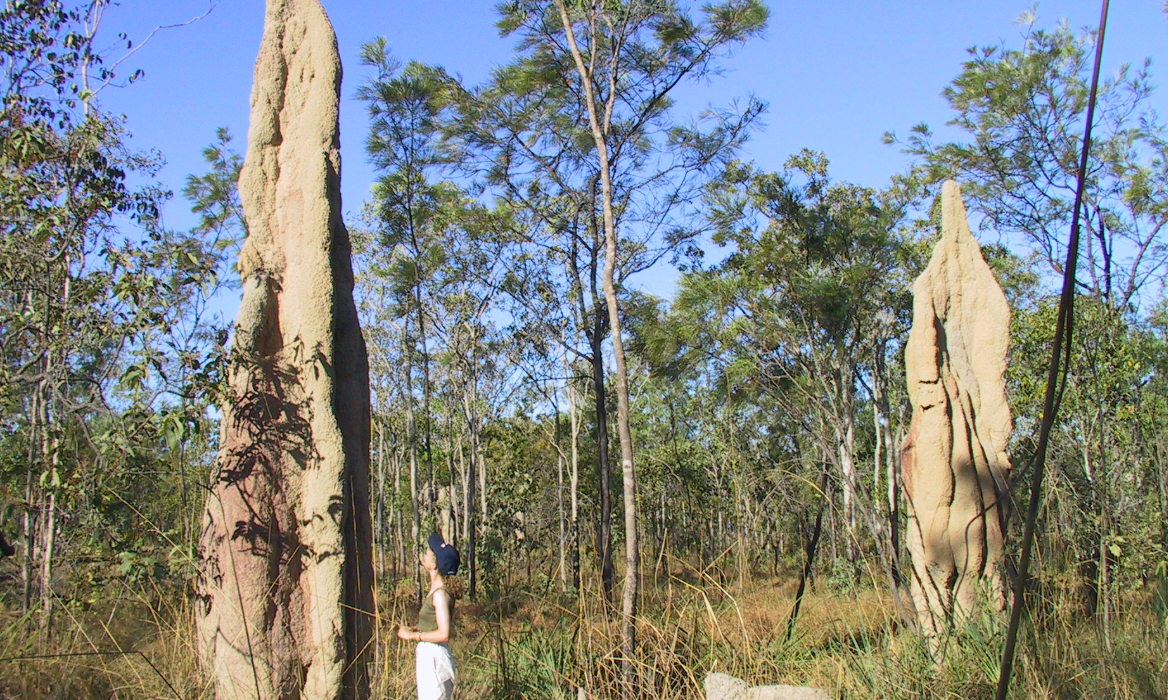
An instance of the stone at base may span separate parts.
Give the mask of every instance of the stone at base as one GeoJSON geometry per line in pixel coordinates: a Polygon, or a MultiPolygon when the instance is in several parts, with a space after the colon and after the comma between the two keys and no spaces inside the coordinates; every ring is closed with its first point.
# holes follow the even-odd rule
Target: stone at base
{"type": "Polygon", "coordinates": [[[743,680],[721,673],[708,674],[705,680],[706,700],[832,700],[830,693],[822,689],[787,685],[772,685],[751,687],[743,680]]]}
{"type": "Polygon", "coordinates": [[[712,673],[706,676],[704,684],[706,695],[706,700],[744,700],[750,686],[744,681],[722,673],[712,673]]]}

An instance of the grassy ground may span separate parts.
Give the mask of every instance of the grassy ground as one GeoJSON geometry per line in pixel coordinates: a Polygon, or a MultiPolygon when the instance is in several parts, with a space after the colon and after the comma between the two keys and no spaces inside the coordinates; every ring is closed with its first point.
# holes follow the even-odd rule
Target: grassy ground
{"type": "MultiPolygon", "coordinates": [[[[638,631],[637,673],[641,697],[701,699],[704,674],[720,670],[759,684],[781,682],[827,688],[840,698],[992,698],[1004,627],[998,614],[981,614],[934,652],[904,623],[892,596],[865,587],[846,593],[820,588],[808,593],[792,640],[786,641],[786,622],[794,592],[793,575],[722,583],[678,567],[672,575],[649,579],[638,631]]],[[[88,587],[89,597],[76,597],[59,607],[50,636],[35,621],[8,610],[0,611],[0,698],[60,699],[135,698],[211,698],[196,659],[192,609],[182,593],[111,577],[88,587]]],[[[557,582],[514,587],[476,603],[459,602],[453,651],[459,667],[459,698],[577,699],[580,687],[589,698],[628,698],[621,684],[618,627],[597,594],[563,595],[557,582]]],[[[1064,600],[1044,600],[1022,646],[1011,697],[1059,700],[1071,698],[1168,699],[1168,628],[1149,597],[1138,591],[1126,598],[1105,640],[1098,623],[1064,600]]],[[[411,583],[379,596],[379,628],[375,666],[375,698],[404,698],[413,696],[413,646],[396,640],[396,624],[411,619],[411,583]]]]}

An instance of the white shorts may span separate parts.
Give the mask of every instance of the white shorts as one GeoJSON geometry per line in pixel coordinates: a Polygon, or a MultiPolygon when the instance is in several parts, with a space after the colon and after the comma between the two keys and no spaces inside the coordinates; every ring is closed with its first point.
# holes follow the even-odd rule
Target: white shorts
{"type": "Polygon", "coordinates": [[[455,679],[455,667],[448,645],[426,642],[418,642],[416,653],[416,671],[418,695],[419,700],[448,700],[453,698],[455,679]]]}

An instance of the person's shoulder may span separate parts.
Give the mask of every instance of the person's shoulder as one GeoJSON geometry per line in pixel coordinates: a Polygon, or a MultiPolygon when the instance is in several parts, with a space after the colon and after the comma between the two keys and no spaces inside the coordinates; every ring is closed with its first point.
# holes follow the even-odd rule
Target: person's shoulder
{"type": "Polygon", "coordinates": [[[453,602],[453,597],[449,591],[448,592],[444,586],[435,590],[432,595],[436,602],[440,601],[443,603],[448,605],[453,602]]]}

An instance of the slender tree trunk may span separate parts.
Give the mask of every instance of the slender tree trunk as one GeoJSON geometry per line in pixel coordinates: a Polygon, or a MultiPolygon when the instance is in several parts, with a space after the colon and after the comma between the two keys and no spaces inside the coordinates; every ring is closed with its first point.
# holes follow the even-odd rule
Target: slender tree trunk
{"type": "MultiPolygon", "coordinates": [[[[193,530],[192,521],[192,510],[189,505],[188,490],[188,483],[186,471],[186,439],[179,440],[176,457],[180,486],[181,522],[181,530],[182,542],[187,543],[192,542],[191,534],[193,530]]],[[[184,398],[181,404],[181,409],[185,414],[190,405],[190,401],[184,398]]],[[[189,381],[185,377],[184,382],[189,381]]]]}
{"type": "Polygon", "coordinates": [[[21,568],[22,580],[21,610],[26,614],[30,610],[32,594],[33,571],[35,552],[36,520],[34,501],[34,466],[37,461],[35,456],[38,451],[39,430],[43,429],[40,423],[40,415],[41,389],[33,393],[29,432],[29,448],[26,463],[26,477],[24,493],[23,529],[24,547],[24,555],[21,568]]]}
{"type": "Polygon", "coordinates": [[[424,420],[423,443],[426,464],[429,499],[427,505],[429,514],[433,517],[436,504],[436,488],[432,450],[432,415],[431,396],[430,359],[428,351],[428,343],[419,284],[418,295],[418,319],[422,358],[422,379],[423,397],[422,416],[424,420]]]}
{"type": "Polygon", "coordinates": [[[577,407],[577,394],[571,378],[570,366],[565,352],[564,361],[565,375],[567,379],[567,391],[570,431],[570,513],[571,522],[570,531],[571,542],[570,546],[573,590],[580,592],[580,543],[579,520],[579,439],[581,424],[577,407]]]}
{"type": "MultiPolygon", "coordinates": [[[[573,372],[566,350],[563,359],[565,374],[569,378],[567,387],[569,400],[569,411],[572,424],[572,474],[571,478],[572,518],[572,554],[573,586],[578,594],[582,593],[581,557],[582,539],[578,505],[579,465],[579,438],[583,422],[580,412],[580,395],[578,385],[572,381],[573,372]]],[[[565,267],[569,272],[576,303],[571,308],[578,328],[585,328],[588,323],[590,305],[586,302],[585,285],[578,262],[581,239],[573,232],[568,238],[564,260],[565,267]]],[[[602,439],[598,434],[598,480],[601,491],[600,511],[605,512],[608,505],[604,498],[609,487],[607,452],[607,438],[602,439]]],[[[602,334],[603,329],[599,322],[600,314],[593,314],[591,330],[584,330],[594,361],[596,352],[596,337],[602,334]]],[[[591,253],[588,269],[593,302],[596,298],[595,280],[596,276],[596,248],[585,246],[591,253]]],[[[600,523],[608,520],[602,515],[597,518],[597,551],[601,561],[602,581],[604,572],[600,523]]],[[[594,224],[594,217],[587,217],[591,224],[587,226],[594,244],[598,242],[594,224]]],[[[597,413],[597,426],[607,425],[603,415],[597,413]]],[[[603,365],[601,366],[600,392],[603,396],[603,365]]],[[[595,368],[593,364],[593,383],[595,388],[595,368]]],[[[611,601],[610,593],[606,592],[606,600],[611,601]]],[[[563,331],[566,348],[566,325],[563,331]]]]}
{"type": "Polygon", "coordinates": [[[592,336],[591,358],[596,420],[596,438],[598,459],[599,509],[596,528],[597,534],[597,553],[601,570],[602,587],[606,601],[611,602],[614,584],[614,571],[612,555],[611,512],[611,471],[609,451],[608,428],[604,367],[602,348],[601,318],[599,308],[596,315],[597,319],[592,336]]]}
{"type": "Polygon", "coordinates": [[[54,488],[49,495],[44,533],[45,543],[43,553],[43,562],[41,580],[41,589],[43,614],[42,627],[46,630],[51,630],[53,606],[53,590],[51,585],[53,572],[53,558],[55,545],[56,523],[56,489],[54,488]]]}
{"type": "MultiPolygon", "coordinates": [[[[1080,559],[1079,566],[1079,573],[1085,584],[1083,588],[1084,606],[1088,615],[1093,616],[1097,614],[1100,601],[1100,564],[1102,555],[1101,538],[1098,532],[1089,546],[1089,555],[1080,559]]],[[[1084,473],[1093,492],[1097,497],[1099,488],[1096,482],[1095,468],[1091,457],[1089,440],[1084,439],[1081,446],[1084,473]]],[[[1100,530],[1103,528],[1100,522],[1100,530]]]]}
{"type": "Polygon", "coordinates": [[[553,388],[553,397],[555,425],[555,435],[557,467],[557,515],[558,535],[559,575],[562,590],[566,590],[568,577],[567,564],[567,536],[565,516],[564,487],[565,457],[562,450],[561,433],[561,425],[557,391],[553,388]]]}
{"type": "Polygon", "coordinates": [[[394,523],[395,540],[393,581],[396,588],[400,576],[404,574],[405,559],[404,528],[402,520],[402,512],[399,506],[401,487],[402,457],[399,451],[395,451],[394,457],[393,498],[391,510],[394,523]]]}
{"type": "Polygon", "coordinates": [[[420,539],[421,525],[419,495],[419,486],[417,456],[417,431],[416,420],[413,404],[412,381],[412,350],[408,341],[408,330],[403,329],[403,346],[406,362],[406,377],[405,394],[408,451],[411,509],[411,544],[406,550],[405,567],[414,568],[415,576],[417,604],[421,603],[423,594],[422,589],[421,569],[412,559],[417,556],[420,539]]]}
{"type": "Polygon", "coordinates": [[[485,457],[482,451],[481,437],[477,442],[476,448],[477,454],[476,453],[477,470],[479,485],[478,484],[480,507],[480,513],[485,526],[488,522],[487,474],[485,457]]]}
{"type": "Polygon", "coordinates": [[[736,502],[738,511],[737,515],[738,521],[737,525],[739,544],[739,582],[740,590],[744,590],[747,576],[750,569],[751,557],[750,553],[754,551],[751,528],[750,529],[751,516],[749,500],[740,480],[736,478],[735,483],[737,494],[736,502]]]}
{"type": "MultiPolygon", "coordinates": [[[[42,325],[39,330],[41,350],[43,354],[42,376],[34,393],[31,416],[29,457],[26,474],[25,519],[26,556],[22,568],[22,609],[26,612],[31,610],[32,592],[38,540],[47,541],[44,529],[48,515],[37,507],[43,495],[35,487],[35,465],[40,464],[42,469],[48,468],[49,462],[51,384],[54,367],[53,362],[54,354],[50,337],[50,328],[53,322],[51,295],[45,293],[42,317],[42,325]]],[[[44,588],[45,579],[44,564],[43,560],[41,569],[42,601],[48,606],[47,592],[44,588]]],[[[45,273],[48,279],[52,280],[52,269],[47,263],[45,273]]],[[[46,551],[41,547],[42,554],[46,551]]]]}
{"type": "Polygon", "coordinates": [[[1110,554],[1108,545],[1109,533],[1109,514],[1107,505],[1101,502],[1100,507],[1099,558],[1099,599],[1102,614],[1101,618],[1104,641],[1108,654],[1112,653],[1110,591],[1110,554]]]}
{"type": "Polygon", "coordinates": [[[477,339],[472,339],[470,364],[466,372],[466,381],[463,392],[463,409],[470,440],[470,450],[469,469],[467,473],[466,512],[469,595],[474,600],[477,596],[478,573],[477,566],[477,534],[479,517],[485,524],[487,508],[485,492],[485,471],[481,462],[481,441],[477,397],[477,339]],[[476,514],[476,489],[482,510],[476,514]]]}
{"type": "Polygon", "coordinates": [[[1098,491],[1100,528],[1099,539],[1099,567],[1100,573],[1099,596],[1102,607],[1102,623],[1105,646],[1109,654],[1113,653],[1111,631],[1111,588],[1110,545],[1111,509],[1109,484],[1111,473],[1108,455],[1114,453],[1118,446],[1110,444],[1107,418],[1101,409],[1098,416],[1100,427],[1100,458],[1097,464],[1099,470],[1097,482],[1098,491]]]}
{"type": "Polygon", "coordinates": [[[463,441],[461,435],[457,442],[457,451],[459,475],[461,481],[463,497],[461,504],[462,510],[462,530],[461,535],[464,542],[469,540],[469,512],[473,505],[472,499],[473,489],[470,488],[468,470],[463,441]]]}
{"type": "MultiPolygon", "coordinates": [[[[904,581],[901,571],[900,526],[899,504],[900,494],[900,469],[896,466],[895,450],[890,448],[886,457],[887,505],[889,524],[889,542],[893,579],[896,585],[903,585],[904,581]]],[[[901,426],[897,427],[896,438],[888,444],[898,446],[902,443],[901,426]]],[[[885,437],[889,436],[890,426],[885,425],[885,437]]]]}
{"type": "Polygon", "coordinates": [[[786,638],[788,642],[792,637],[806,587],[811,576],[813,564],[821,535],[823,515],[828,499],[829,471],[825,463],[821,480],[820,491],[820,501],[817,511],[814,527],[806,546],[804,563],[801,573],[793,607],[787,623],[786,638]]]}
{"type": "MultiPolygon", "coordinates": [[[[48,491],[47,510],[44,516],[41,580],[40,587],[43,617],[41,622],[43,629],[51,633],[52,624],[53,598],[52,578],[57,523],[56,500],[59,486],[60,440],[57,433],[58,427],[51,429],[53,416],[51,409],[56,403],[56,389],[52,384],[48,384],[44,396],[40,402],[41,418],[42,461],[48,471],[48,491]]],[[[53,352],[46,352],[45,377],[46,382],[50,382],[53,374],[53,352]]],[[[68,259],[66,257],[66,278],[62,298],[63,303],[67,305],[70,298],[68,259]]]]}
{"type": "Polygon", "coordinates": [[[882,429],[880,403],[878,396],[880,392],[879,379],[874,379],[874,394],[872,403],[874,447],[873,462],[873,489],[875,493],[879,492],[880,484],[884,469],[883,461],[884,443],[884,434],[882,429]]]}
{"type": "Polygon", "coordinates": [[[411,539],[410,546],[406,548],[405,559],[405,566],[414,570],[417,595],[419,605],[423,595],[421,571],[414,560],[418,555],[420,551],[419,547],[421,530],[421,522],[418,466],[416,453],[411,451],[409,458],[410,476],[411,518],[411,539]]]}
{"type": "MultiPolygon", "coordinates": [[[[56,503],[60,480],[59,472],[60,462],[60,439],[57,430],[52,431],[51,439],[49,429],[58,397],[58,386],[50,385],[46,400],[41,406],[44,413],[42,424],[42,435],[46,440],[45,464],[49,467],[49,489],[48,510],[46,519],[44,556],[42,574],[43,627],[50,631],[53,607],[53,597],[52,580],[57,521],[56,503]]],[[[67,253],[64,257],[64,279],[61,292],[61,307],[64,311],[70,308],[72,297],[72,282],[71,256],[67,253]]],[[[46,379],[53,376],[52,364],[53,352],[46,352],[46,379]]],[[[65,345],[58,363],[64,371],[68,365],[68,349],[65,345]]]]}
{"type": "MultiPolygon", "coordinates": [[[[857,504],[859,493],[859,480],[855,463],[854,442],[855,437],[854,416],[850,410],[846,410],[845,415],[841,416],[842,424],[837,429],[837,450],[843,485],[843,516],[846,528],[846,555],[848,560],[854,567],[858,567],[859,552],[857,544],[857,504]]],[[[854,572],[858,575],[858,568],[854,572]]],[[[849,401],[844,405],[850,405],[849,401]]]]}
{"type": "MultiPolygon", "coordinates": [[[[603,218],[606,246],[603,286],[608,312],[616,372],[616,387],[618,407],[617,424],[621,455],[626,547],[625,583],[621,609],[622,667],[627,690],[632,691],[634,653],[635,649],[635,613],[638,594],[639,572],[636,490],[633,443],[631,434],[628,373],[621,329],[620,311],[615,286],[615,269],[617,262],[617,234],[615,225],[611,173],[606,137],[607,123],[602,127],[593,87],[593,75],[580,52],[564,0],[557,0],[567,40],[584,88],[590,125],[598,156],[602,192],[603,218]]],[[[609,100],[615,99],[615,91],[610,91],[609,100]]],[[[609,67],[615,77],[616,66],[609,67]]],[[[614,49],[613,62],[617,59],[614,49]]],[[[611,108],[604,113],[611,114],[611,108]]]]}
{"type": "Polygon", "coordinates": [[[35,553],[35,519],[33,513],[32,491],[33,473],[32,462],[30,461],[26,468],[25,505],[23,516],[24,556],[21,569],[22,579],[22,611],[27,613],[31,607],[32,589],[32,571],[35,553]]]}
{"type": "MultiPolygon", "coordinates": [[[[901,437],[899,422],[895,439],[892,430],[892,414],[889,401],[889,387],[891,383],[885,359],[887,348],[886,342],[880,342],[876,360],[876,383],[877,389],[875,401],[878,412],[876,431],[877,436],[884,447],[884,466],[886,485],[886,512],[888,520],[888,532],[889,558],[893,587],[899,587],[903,583],[900,564],[899,496],[900,484],[900,471],[898,467],[898,455],[901,437]]],[[[877,469],[882,468],[877,461],[877,469]]],[[[879,482],[874,482],[874,490],[879,482]]]]}
{"type": "Polygon", "coordinates": [[[383,577],[385,569],[384,556],[386,531],[385,520],[385,446],[384,423],[379,419],[376,424],[378,436],[377,481],[376,505],[374,537],[374,544],[377,567],[377,578],[383,577]]]}
{"type": "Polygon", "coordinates": [[[461,521],[462,516],[461,503],[463,499],[459,496],[458,489],[460,481],[455,468],[453,449],[448,449],[448,465],[450,504],[452,523],[451,542],[458,546],[462,546],[463,541],[460,536],[463,525],[461,521]]]}

